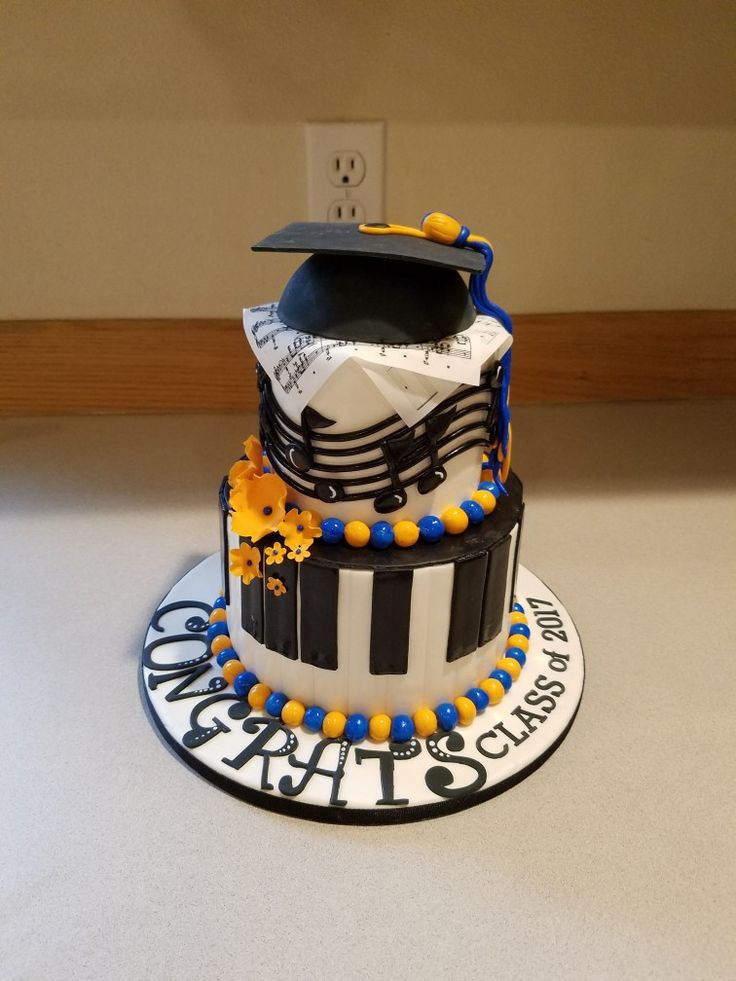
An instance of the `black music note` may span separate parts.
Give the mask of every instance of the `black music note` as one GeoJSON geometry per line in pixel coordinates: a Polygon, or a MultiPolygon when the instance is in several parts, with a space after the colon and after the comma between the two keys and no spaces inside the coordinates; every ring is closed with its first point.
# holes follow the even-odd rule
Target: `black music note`
{"type": "Polygon", "coordinates": [[[414,442],[413,434],[411,432],[400,436],[383,440],[380,445],[388,470],[388,475],[391,482],[391,488],[381,492],[374,500],[374,511],[383,514],[390,513],[399,509],[406,504],[407,496],[399,478],[399,466],[402,459],[411,452],[414,442]]]}
{"type": "Polygon", "coordinates": [[[325,481],[321,481],[315,484],[315,493],[319,499],[326,503],[333,503],[341,500],[345,497],[345,492],[343,488],[340,484],[325,481]]]}
{"type": "Polygon", "coordinates": [[[447,475],[445,468],[439,463],[438,450],[438,441],[446,432],[456,415],[456,407],[452,411],[436,416],[430,415],[425,422],[426,439],[428,446],[430,458],[430,467],[419,476],[417,483],[417,489],[420,494],[426,494],[431,492],[435,489],[446,479],[447,475]]]}
{"type": "MultiPolygon", "coordinates": [[[[335,420],[328,419],[310,406],[306,406],[301,413],[301,430],[303,442],[294,441],[285,445],[284,452],[289,462],[293,468],[302,473],[306,472],[313,466],[314,456],[312,444],[312,431],[327,428],[335,424],[335,420]]],[[[319,499],[331,501],[338,500],[337,496],[319,499]]]]}

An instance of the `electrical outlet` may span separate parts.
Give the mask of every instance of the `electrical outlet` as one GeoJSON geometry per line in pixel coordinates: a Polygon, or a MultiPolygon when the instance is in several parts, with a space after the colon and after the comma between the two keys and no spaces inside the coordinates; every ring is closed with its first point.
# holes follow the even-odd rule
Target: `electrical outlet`
{"type": "Polygon", "coordinates": [[[341,198],[333,201],[328,210],[326,217],[326,221],[337,222],[356,222],[361,223],[366,221],[366,211],[360,201],[353,199],[341,198]]]}
{"type": "Polygon", "coordinates": [[[384,220],[384,136],[385,124],[381,122],[349,122],[345,123],[306,123],[308,210],[309,219],[315,221],[339,221],[356,222],[384,220]]]}
{"type": "Polygon", "coordinates": [[[328,162],[327,175],[332,184],[339,187],[356,187],[362,183],[366,174],[365,160],[360,152],[354,151],[337,151],[331,155],[328,162]]]}

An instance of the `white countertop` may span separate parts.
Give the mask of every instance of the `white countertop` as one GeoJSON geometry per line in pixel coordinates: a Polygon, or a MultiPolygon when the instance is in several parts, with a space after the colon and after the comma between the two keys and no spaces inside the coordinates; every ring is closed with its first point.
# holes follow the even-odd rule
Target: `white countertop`
{"type": "Polygon", "coordinates": [[[736,611],[736,404],[723,402],[519,408],[515,414],[515,466],[525,483],[527,506],[522,561],[551,585],[576,620],[585,648],[587,679],[580,713],[564,744],[539,771],[492,801],[436,821],[392,827],[342,828],[280,816],[233,799],[197,776],[165,748],[144,714],[138,690],[138,659],[147,623],[159,599],[180,575],[218,546],[217,486],[254,422],[237,416],[8,419],[0,422],[0,553],[3,635],[0,972],[2,979],[284,979],[701,978],[734,978],[734,692],[736,660],[730,620],[736,611]]]}

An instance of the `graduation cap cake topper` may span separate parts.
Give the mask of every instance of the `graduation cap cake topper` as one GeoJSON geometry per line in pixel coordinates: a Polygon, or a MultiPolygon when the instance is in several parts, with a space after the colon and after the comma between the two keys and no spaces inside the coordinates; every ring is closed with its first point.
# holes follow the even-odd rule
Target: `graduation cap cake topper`
{"type": "MultiPolygon", "coordinates": [[[[425,215],[419,228],[392,224],[292,223],[253,246],[254,251],[312,253],[287,282],[277,309],[281,322],[303,333],[341,340],[355,340],[379,344],[420,344],[435,341],[466,330],[474,321],[477,312],[497,318],[510,334],[513,326],[508,312],[488,299],[485,286],[495,256],[490,242],[445,213],[435,212],[425,215]],[[470,273],[469,288],[460,275],[460,271],[470,273]]],[[[501,359],[498,445],[490,452],[494,473],[497,477],[510,450],[510,415],[508,404],[511,358],[511,349],[501,359]]]]}

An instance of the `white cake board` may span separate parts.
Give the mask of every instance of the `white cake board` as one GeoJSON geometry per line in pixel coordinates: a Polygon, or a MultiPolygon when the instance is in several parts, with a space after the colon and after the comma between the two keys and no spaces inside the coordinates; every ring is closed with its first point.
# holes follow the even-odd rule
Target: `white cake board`
{"type": "Polygon", "coordinates": [[[231,686],[219,689],[221,673],[215,659],[209,657],[205,631],[210,606],[220,590],[221,565],[219,553],[201,562],[175,584],[157,609],[146,636],[140,685],[151,720],[181,759],[218,787],[254,804],[308,819],[347,824],[389,824],[435,817],[481,803],[511,787],[539,767],[561,743],[575,718],[584,685],[584,661],[580,640],[570,615],[549,588],[525,567],[519,566],[516,593],[526,612],[531,632],[527,661],[520,677],[498,706],[488,707],[471,725],[402,744],[328,740],[299,726],[292,730],[235,695],[231,686]],[[201,659],[201,663],[182,668],[181,662],[201,659]],[[147,649],[150,663],[161,665],[154,670],[145,664],[147,649]]]}

